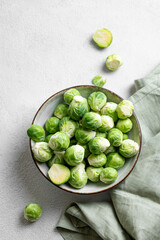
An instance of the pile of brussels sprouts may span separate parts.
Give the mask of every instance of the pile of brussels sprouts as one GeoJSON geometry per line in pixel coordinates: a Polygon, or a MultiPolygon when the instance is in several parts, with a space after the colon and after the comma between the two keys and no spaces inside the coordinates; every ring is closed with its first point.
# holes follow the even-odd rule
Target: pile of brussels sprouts
{"type": "Polygon", "coordinates": [[[136,142],[128,138],[127,134],[132,128],[132,122],[130,118],[132,115],[134,108],[132,103],[128,100],[124,100],[117,104],[113,102],[107,102],[107,96],[103,93],[99,91],[91,93],[87,99],[81,96],[80,92],[76,89],[72,88],[64,93],[64,103],[59,104],[54,110],[54,116],[46,120],[44,128],[38,125],[32,125],[27,131],[28,135],[35,143],[32,149],[34,157],[38,162],[46,162],[49,168],[48,172],[48,176],[54,184],[59,185],[67,182],[74,188],[79,189],[83,187],[87,184],[88,179],[93,182],[97,182],[100,181],[108,185],[115,181],[118,176],[117,170],[121,168],[125,164],[125,160],[132,157],[137,154],[139,147],[136,142]]]}

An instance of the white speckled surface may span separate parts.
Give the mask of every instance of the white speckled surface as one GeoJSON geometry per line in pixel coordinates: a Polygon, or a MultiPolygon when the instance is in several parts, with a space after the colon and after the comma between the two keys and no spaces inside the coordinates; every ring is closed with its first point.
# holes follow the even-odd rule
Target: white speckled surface
{"type": "Polygon", "coordinates": [[[69,86],[83,84],[90,84],[92,77],[97,74],[101,74],[108,79],[107,87],[126,99],[134,91],[133,84],[134,79],[142,77],[150,72],[160,62],[160,30],[159,26],[160,6],[159,0],[143,0],[139,1],[115,0],[110,1],[100,0],[53,0],[0,0],[0,28],[1,32],[0,43],[0,103],[1,129],[0,174],[1,186],[0,190],[1,212],[0,224],[2,240],[22,239],[26,240],[30,239],[39,240],[44,239],[48,240],[52,239],[57,240],[62,239],[55,229],[57,221],[63,208],[72,201],[99,201],[107,199],[107,193],[89,196],[74,195],[63,191],[55,187],[42,177],[34,165],[30,153],[26,131],[30,124],[35,113],[44,100],[56,92],[69,86]],[[97,28],[107,27],[113,34],[113,42],[108,49],[99,49],[91,42],[91,37],[97,28]],[[23,220],[23,210],[25,205],[30,202],[37,202],[43,206],[43,217],[32,225],[23,220]],[[108,73],[104,65],[106,57],[113,53],[119,53],[124,60],[124,65],[116,72],[108,73]]]}

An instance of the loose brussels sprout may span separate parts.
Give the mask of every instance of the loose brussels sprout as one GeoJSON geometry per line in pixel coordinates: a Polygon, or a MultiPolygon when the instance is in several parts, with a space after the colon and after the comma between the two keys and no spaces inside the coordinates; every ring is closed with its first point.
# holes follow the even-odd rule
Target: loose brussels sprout
{"type": "Polygon", "coordinates": [[[62,118],[67,116],[68,114],[68,105],[64,104],[60,104],[55,108],[54,113],[54,114],[57,118],[62,119],[62,118]]]}
{"type": "Polygon", "coordinates": [[[128,139],[128,135],[127,134],[123,134],[123,140],[124,140],[128,139]]]}
{"type": "Polygon", "coordinates": [[[35,159],[39,161],[40,162],[45,162],[51,159],[53,154],[53,152],[49,146],[49,144],[45,142],[37,142],[37,144],[36,142],[32,148],[32,151],[35,159]]]}
{"type": "Polygon", "coordinates": [[[110,142],[105,138],[101,137],[96,137],[92,139],[89,143],[89,149],[91,153],[96,154],[100,154],[104,152],[105,150],[106,152],[106,149],[110,146],[110,142]]]}
{"type": "Polygon", "coordinates": [[[104,133],[100,132],[96,132],[96,137],[102,137],[107,138],[107,133],[106,132],[104,133]]]}
{"type": "Polygon", "coordinates": [[[53,134],[49,134],[45,139],[45,142],[49,143],[49,141],[53,134]]]}
{"type": "Polygon", "coordinates": [[[114,71],[118,69],[123,63],[123,62],[120,56],[116,54],[111,54],[113,55],[108,56],[106,60],[106,66],[109,70],[114,71]]]}
{"type": "Polygon", "coordinates": [[[102,124],[101,117],[98,113],[93,112],[89,112],[85,114],[82,119],[82,126],[85,128],[90,128],[88,129],[94,130],[98,129],[102,124]]]}
{"type": "Polygon", "coordinates": [[[76,130],[75,135],[76,140],[81,144],[87,144],[90,140],[94,138],[96,134],[96,132],[91,130],[80,128],[76,130]]]}
{"type": "Polygon", "coordinates": [[[123,134],[119,129],[113,128],[110,130],[109,129],[108,135],[108,139],[112,146],[113,145],[115,147],[117,147],[121,145],[123,137],[123,134]]]}
{"type": "Polygon", "coordinates": [[[105,167],[111,167],[117,170],[121,168],[125,163],[125,158],[120,155],[119,153],[115,152],[111,153],[110,152],[107,156],[107,162],[105,167]]]}
{"type": "Polygon", "coordinates": [[[35,203],[31,203],[27,205],[26,206],[24,210],[24,218],[29,221],[31,222],[35,222],[36,221],[41,217],[42,213],[42,209],[39,204],[35,203]]]}
{"type": "Polygon", "coordinates": [[[128,100],[124,100],[122,101],[118,104],[118,105],[116,110],[119,118],[121,119],[125,119],[132,116],[134,108],[133,104],[128,100]]]}
{"type": "Polygon", "coordinates": [[[90,165],[94,167],[101,167],[105,165],[107,160],[107,158],[105,154],[103,153],[102,153],[98,155],[92,154],[88,157],[89,166],[90,165]]]}
{"type": "Polygon", "coordinates": [[[90,166],[88,168],[87,166],[86,172],[89,180],[93,182],[98,182],[100,179],[100,172],[104,169],[101,167],[97,168],[90,166]]]}
{"type": "Polygon", "coordinates": [[[77,121],[81,119],[85,113],[89,112],[89,106],[86,98],[84,98],[81,96],[75,96],[69,106],[68,112],[70,117],[74,120],[78,120],[77,121]]]}
{"type": "Polygon", "coordinates": [[[98,129],[100,132],[104,132],[108,131],[112,128],[114,127],[114,122],[112,118],[110,116],[102,115],[101,118],[102,124],[100,128],[98,129]]]}
{"type": "Polygon", "coordinates": [[[126,158],[129,158],[134,156],[138,153],[139,149],[139,145],[137,143],[130,139],[125,139],[127,140],[124,140],[119,148],[119,150],[120,154],[126,158]]]}
{"type": "Polygon", "coordinates": [[[101,109],[105,104],[107,100],[107,98],[105,94],[101,92],[94,92],[90,94],[88,98],[88,103],[92,110],[96,112],[101,110],[101,109]]]}
{"type": "Polygon", "coordinates": [[[106,167],[108,168],[104,168],[101,172],[100,175],[100,179],[102,182],[106,184],[110,184],[116,180],[118,176],[118,173],[114,168],[110,167],[106,167]]]}
{"type": "Polygon", "coordinates": [[[119,119],[117,123],[116,128],[117,128],[123,132],[123,133],[127,133],[128,132],[132,129],[132,125],[133,125],[131,120],[128,118],[126,119],[119,119]]]}
{"type": "Polygon", "coordinates": [[[70,147],[69,147],[66,151],[64,155],[64,158],[67,164],[71,166],[75,166],[82,162],[84,158],[84,154],[85,150],[82,146],[78,145],[74,145],[70,147]]]}
{"type": "Polygon", "coordinates": [[[70,139],[70,145],[68,146],[76,145],[77,144],[77,140],[75,138],[71,138],[73,139],[70,139]]]}
{"type": "Polygon", "coordinates": [[[69,104],[71,103],[75,95],[76,96],[81,96],[81,95],[77,89],[73,88],[68,90],[64,93],[64,101],[69,104]]]}
{"type": "Polygon", "coordinates": [[[52,117],[48,119],[45,124],[45,128],[47,132],[52,133],[56,133],[59,129],[59,119],[56,117],[52,117]]]}
{"type": "Polygon", "coordinates": [[[85,186],[87,183],[88,178],[86,173],[85,170],[85,165],[82,163],[79,164],[71,169],[71,175],[69,181],[68,181],[71,186],[77,189],[79,189],[85,186]]]}
{"type": "Polygon", "coordinates": [[[70,169],[67,167],[61,164],[53,164],[51,168],[49,169],[48,174],[49,177],[52,182],[57,185],[60,185],[67,182],[69,180],[70,176],[70,169]]]}
{"type": "Polygon", "coordinates": [[[38,142],[43,142],[45,139],[45,132],[43,128],[41,126],[37,125],[32,125],[27,131],[27,133],[28,137],[32,139],[33,141],[38,142]]]}
{"type": "Polygon", "coordinates": [[[55,154],[47,163],[47,164],[50,169],[52,165],[55,164],[61,164],[65,165],[64,157],[65,151],[61,151],[63,152],[55,152],[55,154]]]}
{"type": "Polygon", "coordinates": [[[112,34],[108,29],[102,28],[104,29],[98,29],[93,36],[93,39],[96,44],[100,47],[102,48],[106,48],[111,44],[112,40],[112,34]]]}
{"type": "Polygon", "coordinates": [[[114,146],[110,145],[108,149],[107,147],[107,150],[103,153],[107,155],[108,154],[114,152],[116,152],[116,148],[114,146]]]}
{"type": "Polygon", "coordinates": [[[118,118],[116,110],[117,106],[117,104],[113,102],[107,102],[103,107],[101,110],[101,114],[103,115],[107,115],[113,118],[114,122],[116,122],[118,118]]]}
{"type": "Polygon", "coordinates": [[[68,133],[66,134],[70,137],[68,138],[72,138],[74,135],[76,130],[79,126],[78,122],[76,122],[70,119],[70,117],[65,117],[61,119],[59,124],[59,128],[61,132],[63,132],[68,133]]]}
{"type": "Polygon", "coordinates": [[[56,151],[62,151],[66,150],[69,146],[70,142],[70,138],[68,136],[65,132],[58,132],[54,134],[52,134],[54,135],[50,138],[49,143],[50,148],[56,151]]]}
{"type": "Polygon", "coordinates": [[[97,75],[93,78],[92,82],[95,86],[102,87],[105,85],[106,81],[106,79],[99,75],[97,75]]]}
{"type": "Polygon", "coordinates": [[[82,146],[83,147],[85,151],[84,154],[84,158],[87,158],[90,154],[89,148],[87,144],[85,145],[78,143],[77,144],[82,146]]]}

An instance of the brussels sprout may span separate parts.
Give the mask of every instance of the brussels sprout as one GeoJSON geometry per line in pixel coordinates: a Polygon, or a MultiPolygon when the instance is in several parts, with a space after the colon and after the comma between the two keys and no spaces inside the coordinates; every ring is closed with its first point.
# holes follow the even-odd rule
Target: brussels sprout
{"type": "Polygon", "coordinates": [[[124,140],[128,139],[128,135],[127,134],[123,134],[123,140],[124,140]]]}
{"type": "Polygon", "coordinates": [[[71,186],[77,189],[79,189],[85,186],[87,183],[88,178],[86,173],[85,170],[85,165],[82,163],[79,164],[71,169],[71,175],[69,181],[68,181],[71,186]]]}
{"type": "Polygon", "coordinates": [[[105,132],[109,130],[114,127],[114,122],[112,118],[110,116],[102,115],[101,118],[102,124],[100,128],[98,130],[101,132],[105,132]]]}
{"type": "Polygon", "coordinates": [[[70,147],[69,147],[66,151],[64,155],[64,158],[67,164],[71,166],[75,166],[82,162],[84,158],[84,154],[85,150],[82,146],[78,145],[74,145],[70,147]]]}
{"type": "Polygon", "coordinates": [[[104,154],[108,155],[107,154],[114,152],[116,152],[116,148],[114,146],[110,145],[104,153],[104,154]]]}
{"type": "Polygon", "coordinates": [[[77,144],[77,140],[75,138],[71,138],[73,139],[70,139],[70,145],[68,146],[76,145],[77,144]]]}
{"type": "Polygon", "coordinates": [[[100,172],[104,169],[101,167],[97,168],[90,166],[88,168],[87,166],[86,172],[89,180],[93,182],[98,182],[100,179],[100,172]]]}
{"type": "Polygon", "coordinates": [[[40,162],[45,162],[51,159],[53,154],[53,152],[49,146],[49,144],[45,142],[37,142],[37,144],[36,142],[32,148],[32,151],[35,159],[39,161],[40,162]]]}
{"type": "Polygon", "coordinates": [[[87,158],[90,154],[89,148],[87,144],[83,145],[85,144],[76,143],[79,145],[83,147],[85,151],[84,154],[84,158],[87,158]]]}
{"type": "Polygon", "coordinates": [[[53,156],[47,163],[47,164],[50,169],[52,165],[55,164],[61,164],[65,165],[64,157],[65,151],[61,151],[63,152],[55,152],[54,158],[53,156]]]}
{"type": "Polygon", "coordinates": [[[53,134],[49,134],[45,139],[45,142],[49,143],[49,141],[53,134]]]}
{"type": "Polygon", "coordinates": [[[101,109],[105,104],[107,100],[107,98],[105,94],[101,92],[94,92],[90,94],[88,98],[88,103],[92,110],[96,112],[101,110],[101,109]]]}
{"type": "Polygon", "coordinates": [[[117,112],[116,113],[117,104],[113,102],[107,102],[103,107],[101,110],[101,114],[103,115],[107,115],[113,118],[113,119],[115,123],[118,119],[117,112]]]}
{"type": "Polygon", "coordinates": [[[134,156],[138,153],[139,149],[139,145],[137,143],[130,139],[125,139],[127,140],[124,140],[119,148],[119,151],[121,155],[127,158],[133,157],[134,156]]]}
{"type": "Polygon", "coordinates": [[[89,149],[91,153],[96,154],[100,154],[104,152],[105,150],[106,152],[106,149],[110,146],[110,142],[105,138],[101,137],[96,137],[92,139],[89,143],[89,149]]]}
{"type": "Polygon", "coordinates": [[[93,39],[96,44],[100,47],[102,48],[106,48],[111,44],[112,40],[112,34],[108,29],[102,28],[104,29],[98,29],[93,36],[93,39]]]}
{"type": "Polygon", "coordinates": [[[60,120],[56,117],[52,117],[48,119],[45,124],[45,128],[47,132],[52,133],[56,133],[59,129],[59,122],[60,120]]]}
{"type": "Polygon", "coordinates": [[[24,218],[29,221],[31,222],[35,222],[36,221],[40,218],[42,214],[42,210],[39,204],[35,203],[31,203],[27,205],[26,206],[24,210],[24,218]]]}
{"type": "Polygon", "coordinates": [[[117,123],[116,128],[117,128],[123,132],[124,133],[125,133],[129,132],[132,128],[132,121],[128,118],[126,119],[119,119],[117,123]]]}
{"type": "Polygon", "coordinates": [[[113,55],[108,56],[106,60],[106,66],[109,70],[114,71],[118,69],[123,63],[123,62],[120,56],[116,54],[111,54],[113,55]]]}
{"type": "Polygon", "coordinates": [[[128,100],[124,100],[122,101],[118,104],[118,105],[116,110],[119,118],[121,119],[125,119],[132,116],[134,108],[133,104],[128,100]]]}
{"type": "Polygon", "coordinates": [[[72,138],[74,135],[77,127],[78,129],[79,125],[78,122],[76,122],[70,119],[70,117],[65,117],[61,119],[59,125],[59,127],[60,131],[65,132],[66,132],[69,137],[72,138]]]}
{"type": "Polygon", "coordinates": [[[74,120],[78,120],[77,121],[81,119],[85,113],[89,112],[89,106],[86,98],[84,98],[81,96],[75,96],[69,106],[68,112],[70,117],[74,120]]]}
{"type": "Polygon", "coordinates": [[[99,75],[97,75],[93,78],[92,82],[95,86],[102,87],[105,85],[106,81],[106,79],[99,75]]]}
{"type": "Polygon", "coordinates": [[[115,152],[111,153],[110,152],[107,156],[107,162],[105,167],[111,167],[117,170],[121,168],[125,163],[125,158],[120,155],[119,153],[115,152]]]}
{"type": "Polygon", "coordinates": [[[100,132],[96,132],[96,137],[102,137],[107,138],[107,133],[106,132],[104,133],[100,132]]]}
{"type": "Polygon", "coordinates": [[[50,148],[56,151],[62,151],[66,150],[69,146],[70,142],[70,138],[68,136],[65,132],[58,132],[54,134],[52,134],[54,135],[50,138],[49,143],[50,148]]]}
{"type": "Polygon", "coordinates": [[[62,118],[67,116],[68,114],[68,105],[64,104],[60,104],[55,108],[54,113],[54,114],[57,118],[62,119],[62,118]]]}
{"type": "Polygon", "coordinates": [[[107,158],[105,154],[103,153],[102,153],[98,155],[92,154],[88,157],[88,161],[91,166],[96,167],[101,167],[105,165],[107,160],[107,158]]]}
{"type": "Polygon", "coordinates": [[[88,143],[89,141],[95,137],[96,133],[96,132],[91,130],[80,128],[78,129],[77,129],[75,133],[75,137],[79,143],[84,144],[88,143]]]}
{"type": "Polygon", "coordinates": [[[93,112],[89,112],[85,114],[82,119],[82,126],[85,128],[90,128],[88,129],[94,130],[98,129],[102,124],[101,117],[98,113],[93,112]]]}
{"type": "Polygon", "coordinates": [[[110,130],[109,129],[108,135],[108,139],[112,146],[113,145],[115,147],[117,147],[121,145],[123,137],[123,134],[119,129],[113,128],[110,130]]]}
{"type": "Polygon", "coordinates": [[[116,180],[118,176],[118,173],[114,168],[110,167],[106,167],[108,168],[104,168],[101,172],[100,175],[100,179],[102,182],[106,184],[110,184],[116,180]]]}
{"type": "Polygon", "coordinates": [[[45,132],[43,128],[41,126],[37,125],[32,125],[27,131],[27,133],[28,137],[32,139],[33,141],[38,142],[43,142],[45,139],[45,132]]]}
{"type": "Polygon", "coordinates": [[[60,185],[67,182],[69,180],[70,176],[70,169],[67,167],[61,164],[53,164],[51,168],[49,169],[48,174],[49,177],[52,182],[57,185],[60,185]]]}
{"type": "Polygon", "coordinates": [[[64,101],[69,104],[71,103],[75,95],[76,96],[81,96],[81,95],[77,89],[73,88],[68,90],[64,93],[64,101]]]}

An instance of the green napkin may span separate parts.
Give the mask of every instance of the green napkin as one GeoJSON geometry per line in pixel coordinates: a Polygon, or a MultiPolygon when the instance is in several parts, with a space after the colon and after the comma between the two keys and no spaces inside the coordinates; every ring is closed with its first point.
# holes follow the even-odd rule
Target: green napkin
{"type": "Polygon", "coordinates": [[[102,239],[107,240],[128,240],[132,239],[141,240],[160,240],[160,65],[146,77],[135,81],[135,85],[137,92],[129,98],[133,103],[135,107],[135,112],[139,120],[141,126],[143,139],[142,140],[143,143],[141,153],[138,161],[132,173],[122,183],[112,190],[110,190],[112,202],[80,203],[73,203],[66,208],[57,225],[58,230],[65,240],[98,240],[102,239]]]}

